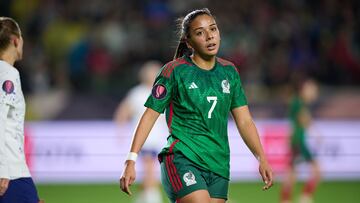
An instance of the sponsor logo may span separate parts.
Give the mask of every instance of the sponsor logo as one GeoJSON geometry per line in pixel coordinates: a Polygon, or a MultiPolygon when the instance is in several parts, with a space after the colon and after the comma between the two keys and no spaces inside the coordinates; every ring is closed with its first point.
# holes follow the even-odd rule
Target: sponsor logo
{"type": "Polygon", "coordinates": [[[198,88],[198,87],[193,81],[189,87],[189,89],[194,89],[198,88]]]}
{"type": "Polygon", "coordinates": [[[167,90],[165,86],[161,84],[157,84],[153,87],[152,92],[152,96],[157,99],[162,99],[166,96],[167,92],[167,90]]]}
{"type": "Polygon", "coordinates": [[[2,86],[3,92],[4,90],[6,94],[10,94],[14,92],[14,85],[12,81],[8,80],[4,81],[4,82],[2,86]]]}

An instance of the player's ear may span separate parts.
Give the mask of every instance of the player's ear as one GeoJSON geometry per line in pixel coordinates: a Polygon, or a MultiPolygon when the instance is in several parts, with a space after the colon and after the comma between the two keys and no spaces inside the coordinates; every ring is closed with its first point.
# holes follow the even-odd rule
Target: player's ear
{"type": "Polygon", "coordinates": [[[192,43],[188,41],[190,40],[186,40],[186,44],[189,49],[193,50],[193,48],[191,44],[192,43]]]}
{"type": "Polygon", "coordinates": [[[20,42],[20,38],[14,35],[12,35],[11,38],[11,43],[17,48],[18,47],[20,42]]]}

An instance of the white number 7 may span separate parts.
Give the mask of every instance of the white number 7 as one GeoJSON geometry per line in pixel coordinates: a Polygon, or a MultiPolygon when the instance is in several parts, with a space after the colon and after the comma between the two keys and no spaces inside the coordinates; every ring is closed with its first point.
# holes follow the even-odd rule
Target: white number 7
{"type": "Polygon", "coordinates": [[[209,96],[208,95],[207,100],[210,104],[211,101],[213,101],[212,105],[208,113],[208,117],[209,119],[212,118],[212,113],[217,103],[217,97],[215,96],[209,96]]]}

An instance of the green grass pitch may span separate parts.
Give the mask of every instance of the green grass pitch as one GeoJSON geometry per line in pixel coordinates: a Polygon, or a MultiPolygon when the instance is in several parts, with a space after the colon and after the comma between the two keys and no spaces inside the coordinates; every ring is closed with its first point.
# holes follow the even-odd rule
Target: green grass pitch
{"type": "MultiPolygon", "coordinates": [[[[134,198],[128,196],[121,192],[118,185],[114,184],[62,184],[56,185],[50,184],[48,185],[42,184],[37,185],[40,197],[45,200],[46,203],[124,203],[130,203],[134,202],[134,198]]],[[[276,183],[270,191],[262,191],[261,189],[262,183],[242,182],[238,182],[236,183],[231,183],[229,193],[230,203],[258,203],[262,202],[271,203],[279,203],[279,196],[280,184],[276,183]]],[[[314,203],[337,203],[341,202],[346,203],[360,203],[360,181],[353,181],[351,182],[323,182],[320,184],[316,194],[314,203]]],[[[302,183],[298,183],[294,191],[295,199],[301,192],[302,183]]],[[[138,192],[138,184],[131,187],[134,197],[138,192]]],[[[164,202],[169,202],[164,195],[164,202]]]]}

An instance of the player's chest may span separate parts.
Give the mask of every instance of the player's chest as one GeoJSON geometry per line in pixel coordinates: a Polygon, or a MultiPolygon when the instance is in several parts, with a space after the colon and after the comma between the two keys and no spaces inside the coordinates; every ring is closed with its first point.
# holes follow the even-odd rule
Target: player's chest
{"type": "Polygon", "coordinates": [[[181,94],[192,100],[197,100],[201,98],[215,97],[222,100],[227,101],[225,100],[230,100],[232,94],[233,88],[232,82],[230,77],[224,73],[218,72],[210,72],[206,73],[198,71],[191,71],[180,75],[180,78],[178,78],[178,88],[181,94]]]}

